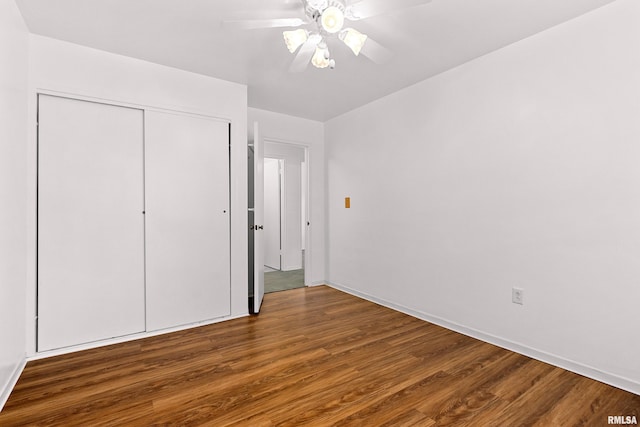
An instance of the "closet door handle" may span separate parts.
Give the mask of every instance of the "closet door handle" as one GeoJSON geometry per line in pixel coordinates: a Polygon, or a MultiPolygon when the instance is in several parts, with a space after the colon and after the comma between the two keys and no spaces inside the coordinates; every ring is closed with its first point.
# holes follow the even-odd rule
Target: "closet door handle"
{"type": "Polygon", "coordinates": [[[263,230],[263,226],[261,225],[257,227],[258,229],[263,230]]]}

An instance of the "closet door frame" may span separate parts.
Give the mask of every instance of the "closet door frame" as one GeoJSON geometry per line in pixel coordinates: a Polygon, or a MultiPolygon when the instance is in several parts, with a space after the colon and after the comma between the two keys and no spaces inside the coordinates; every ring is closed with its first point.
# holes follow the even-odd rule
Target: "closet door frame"
{"type": "MultiPolygon", "coordinates": [[[[30,122],[34,125],[29,127],[29,142],[26,149],[29,161],[27,165],[29,193],[27,198],[28,214],[28,238],[30,242],[27,246],[28,259],[27,280],[30,284],[27,288],[27,322],[26,348],[27,360],[34,360],[77,351],[149,337],[169,332],[182,330],[197,326],[214,323],[240,316],[231,309],[231,315],[195,324],[185,325],[158,331],[145,331],[140,333],[48,351],[38,351],[37,346],[38,327],[37,323],[38,303],[38,285],[37,281],[38,269],[37,219],[38,181],[38,96],[43,95],[54,96],[82,101],[92,102],[147,111],[152,111],[201,116],[229,124],[229,143],[239,136],[235,124],[244,123],[238,116],[234,119],[225,115],[212,115],[210,111],[188,108],[177,109],[169,105],[130,102],[82,93],[64,88],[33,87],[33,96],[29,99],[30,122]]],[[[237,157],[237,149],[229,146],[229,193],[230,197],[229,214],[239,201],[234,195],[234,168],[240,168],[237,157]]],[[[230,271],[232,279],[229,285],[231,289],[230,307],[234,307],[235,291],[233,287],[233,266],[238,263],[233,253],[234,239],[234,229],[236,234],[240,231],[231,214],[229,220],[230,224],[229,233],[231,242],[230,263],[230,271]]]]}

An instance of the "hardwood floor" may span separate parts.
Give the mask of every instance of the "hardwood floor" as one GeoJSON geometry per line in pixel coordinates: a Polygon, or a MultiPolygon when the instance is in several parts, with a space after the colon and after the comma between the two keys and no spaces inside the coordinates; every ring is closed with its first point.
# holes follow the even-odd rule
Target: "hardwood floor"
{"type": "Polygon", "coordinates": [[[538,426],[607,425],[607,416],[628,415],[640,419],[640,397],[529,358],[456,333],[326,287],[297,289],[265,295],[262,314],[156,337],[30,362],[0,416],[0,426],[48,425],[118,426],[155,425],[270,426],[362,425],[367,426],[440,426],[449,425],[504,426],[534,425],[538,426]]]}

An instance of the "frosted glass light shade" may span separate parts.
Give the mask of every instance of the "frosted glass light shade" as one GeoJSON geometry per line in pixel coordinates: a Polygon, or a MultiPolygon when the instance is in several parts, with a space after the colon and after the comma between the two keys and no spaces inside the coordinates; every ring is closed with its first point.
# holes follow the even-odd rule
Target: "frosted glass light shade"
{"type": "Polygon", "coordinates": [[[347,28],[339,34],[339,38],[351,49],[356,56],[358,56],[368,37],[368,36],[356,30],[351,28],[347,28]]]}
{"type": "Polygon", "coordinates": [[[329,52],[327,46],[318,45],[314,54],[312,58],[311,62],[315,67],[320,68],[325,68],[330,65],[329,52]]]}
{"type": "Polygon", "coordinates": [[[337,32],[341,30],[344,24],[344,13],[338,7],[332,6],[328,6],[323,12],[321,18],[321,24],[325,31],[332,34],[337,32]]]}
{"type": "Polygon", "coordinates": [[[306,42],[308,38],[308,34],[306,30],[302,29],[296,29],[298,30],[284,31],[283,33],[284,39],[288,49],[291,53],[295,52],[300,46],[306,42]]]}

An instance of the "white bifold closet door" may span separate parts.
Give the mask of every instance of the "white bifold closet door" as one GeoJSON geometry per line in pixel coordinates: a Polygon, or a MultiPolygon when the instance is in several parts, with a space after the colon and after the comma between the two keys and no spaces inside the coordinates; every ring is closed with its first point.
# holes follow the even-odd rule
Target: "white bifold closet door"
{"type": "Polygon", "coordinates": [[[37,274],[38,352],[145,331],[144,303],[143,146],[143,110],[43,95],[39,95],[38,166],[38,221],[37,242],[38,268],[37,274]]]}
{"type": "Polygon", "coordinates": [[[151,111],[146,111],[145,116],[146,274],[146,317],[148,330],[155,330],[212,319],[230,314],[230,225],[229,202],[229,124],[200,116],[151,111]]]}

